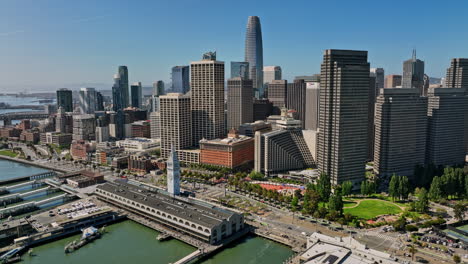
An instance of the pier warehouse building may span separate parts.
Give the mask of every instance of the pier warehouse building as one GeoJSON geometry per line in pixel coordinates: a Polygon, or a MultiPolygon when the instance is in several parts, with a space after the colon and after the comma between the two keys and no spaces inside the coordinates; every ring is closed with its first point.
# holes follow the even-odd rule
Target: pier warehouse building
{"type": "Polygon", "coordinates": [[[161,224],[201,240],[210,244],[216,244],[220,242],[224,239],[244,229],[244,219],[241,214],[205,203],[191,199],[168,195],[163,190],[152,191],[133,185],[118,181],[118,183],[107,183],[97,187],[96,194],[104,200],[118,206],[129,210],[135,213],[148,217],[161,224]]]}

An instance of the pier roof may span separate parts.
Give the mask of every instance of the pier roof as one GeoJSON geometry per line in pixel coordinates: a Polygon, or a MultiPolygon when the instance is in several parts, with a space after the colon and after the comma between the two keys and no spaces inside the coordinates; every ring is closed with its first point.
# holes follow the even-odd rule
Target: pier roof
{"type": "Polygon", "coordinates": [[[158,210],[177,217],[209,228],[213,228],[237,213],[220,208],[213,205],[200,203],[191,199],[168,195],[160,192],[151,191],[137,186],[121,182],[117,183],[109,183],[111,182],[98,186],[97,188],[145,205],[158,210]]]}

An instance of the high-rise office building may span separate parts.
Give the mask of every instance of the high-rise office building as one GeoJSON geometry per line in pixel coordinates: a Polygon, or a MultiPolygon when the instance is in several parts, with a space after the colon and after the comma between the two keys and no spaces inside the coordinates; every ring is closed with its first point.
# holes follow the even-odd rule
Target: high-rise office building
{"type": "Polygon", "coordinates": [[[74,115],[73,118],[73,140],[95,140],[95,130],[96,132],[95,116],[91,114],[84,114],[82,115],[74,115]]]}
{"type": "Polygon", "coordinates": [[[400,75],[387,75],[385,78],[385,84],[384,88],[394,88],[401,87],[402,85],[402,76],[400,75]]]}
{"type": "Polygon", "coordinates": [[[142,104],[142,87],[141,82],[136,82],[132,84],[130,88],[131,90],[131,106],[137,108],[141,108],[142,104]]]}
{"type": "Polygon", "coordinates": [[[437,166],[439,165],[446,166],[464,164],[465,156],[465,131],[466,106],[468,103],[468,98],[466,94],[466,90],[461,88],[429,88],[428,95],[428,124],[427,163],[431,163],[437,166]]]}
{"type": "Polygon", "coordinates": [[[463,88],[468,89],[468,58],[455,58],[451,60],[451,64],[450,68],[447,69],[447,73],[445,81],[445,86],[448,88],[463,88]]]}
{"type": "Polygon", "coordinates": [[[262,120],[266,120],[268,116],[272,115],[273,109],[273,105],[268,99],[262,98],[264,99],[259,99],[255,98],[253,102],[253,120],[255,121],[262,120]]]}
{"type": "Polygon", "coordinates": [[[282,71],[280,66],[266,66],[263,68],[263,72],[264,84],[267,84],[274,80],[281,80],[282,78],[282,71]]]}
{"type": "Polygon", "coordinates": [[[172,146],[169,157],[167,161],[167,191],[172,195],[179,195],[180,193],[180,165],[177,153],[177,151],[172,146]]]}
{"type": "Polygon", "coordinates": [[[302,79],[297,79],[292,83],[288,84],[287,93],[287,97],[286,95],[287,100],[286,107],[291,110],[295,111],[295,116],[296,114],[297,119],[301,121],[303,130],[305,128],[306,108],[306,82],[302,79]]]}
{"type": "MultiPolygon", "coordinates": [[[[451,60],[451,66],[447,70],[447,74],[445,80],[445,86],[448,88],[465,88],[468,95],[468,58],[455,58],[451,60]]],[[[465,113],[465,143],[466,153],[468,153],[468,105],[467,103],[465,113]]]]}
{"type": "Polygon", "coordinates": [[[227,102],[227,119],[228,129],[234,129],[238,130],[240,125],[246,123],[253,123],[253,95],[252,80],[244,79],[240,77],[228,79],[227,85],[228,89],[227,102]]]}
{"type": "Polygon", "coordinates": [[[405,88],[389,88],[385,89],[381,89],[381,94],[377,97],[375,119],[374,171],[377,175],[385,177],[391,176],[394,173],[398,175],[407,176],[413,175],[415,166],[425,164],[427,126],[427,97],[421,97],[417,89],[405,88]]]}
{"type": "Polygon", "coordinates": [[[68,89],[64,88],[63,88],[56,91],[57,101],[57,108],[58,108],[62,107],[63,108],[65,112],[73,112],[73,108],[72,91],[68,89]]]}
{"type": "Polygon", "coordinates": [[[263,79],[263,49],[261,27],[260,21],[259,17],[255,16],[249,16],[247,24],[246,36],[245,43],[245,61],[249,63],[249,76],[253,81],[255,91],[255,96],[258,98],[264,98],[263,79]]]}
{"type": "Polygon", "coordinates": [[[191,62],[191,99],[193,144],[197,146],[199,141],[204,138],[208,140],[218,138],[224,138],[226,130],[225,127],[224,100],[224,62],[216,60],[216,53],[209,52],[204,54],[204,59],[200,61],[191,62]]]}
{"type": "MultiPolygon", "coordinates": [[[[379,89],[384,88],[385,81],[385,77],[384,70],[383,68],[370,68],[371,76],[375,76],[376,80],[376,88],[379,89]]],[[[378,94],[377,92],[376,94],[378,94]]]]}
{"type": "Polygon", "coordinates": [[[96,92],[96,100],[97,104],[96,107],[96,111],[104,111],[104,98],[101,92],[96,92]]]}
{"type": "Polygon", "coordinates": [[[417,51],[413,50],[413,54],[411,59],[404,61],[403,65],[402,88],[417,88],[422,96],[423,91],[424,77],[424,62],[416,58],[416,52],[417,51]]]}
{"type": "Polygon", "coordinates": [[[190,67],[188,66],[173,66],[171,75],[172,85],[171,92],[176,93],[180,93],[184,94],[188,92],[190,89],[190,67]]]}
{"type": "Polygon", "coordinates": [[[121,92],[122,100],[122,105],[124,109],[130,105],[129,86],[128,74],[128,70],[127,66],[119,66],[118,70],[119,82],[119,88],[121,92]]]}
{"type": "Polygon", "coordinates": [[[160,126],[161,148],[161,154],[163,158],[167,158],[173,146],[177,150],[189,148],[192,146],[192,129],[190,101],[190,96],[179,93],[170,93],[160,97],[160,126]]]}
{"type": "Polygon", "coordinates": [[[161,96],[162,95],[166,94],[165,91],[165,85],[163,81],[161,80],[156,81],[158,82],[153,83],[153,95],[161,96]]]}
{"type": "Polygon", "coordinates": [[[285,80],[274,80],[269,83],[268,88],[268,99],[273,105],[273,114],[278,116],[281,112],[281,108],[286,107],[287,99],[287,81],[285,80]]]}
{"type": "Polygon", "coordinates": [[[154,112],[159,111],[159,96],[166,94],[165,93],[164,82],[160,80],[158,81],[153,83],[153,89],[151,97],[151,112],[154,112]]]}
{"type": "Polygon", "coordinates": [[[112,107],[113,111],[117,112],[118,110],[122,110],[124,109],[123,96],[120,85],[120,76],[117,74],[115,74],[114,77],[114,83],[112,87],[112,107]]]}
{"type": "Polygon", "coordinates": [[[242,78],[246,80],[249,79],[249,63],[247,62],[231,62],[231,78],[241,77],[242,78]]]}
{"type": "Polygon", "coordinates": [[[423,96],[427,96],[428,91],[430,84],[430,77],[426,74],[424,74],[423,81],[423,88],[422,93],[421,95],[423,96]]]}
{"type": "Polygon", "coordinates": [[[351,181],[356,184],[360,183],[364,178],[366,161],[368,149],[368,124],[369,76],[370,68],[367,59],[367,51],[339,50],[330,50],[324,51],[324,58],[321,67],[320,96],[320,106],[319,129],[317,151],[317,162],[319,171],[327,173],[330,177],[333,184],[340,184],[345,181],[351,181]]]}
{"type": "Polygon", "coordinates": [[[73,132],[73,122],[72,115],[70,112],[66,113],[63,107],[59,107],[57,113],[55,120],[56,120],[55,124],[56,130],[54,131],[64,134],[72,134],[73,132]]]}
{"type": "Polygon", "coordinates": [[[109,141],[110,134],[108,121],[106,117],[107,116],[101,116],[97,119],[96,120],[96,129],[95,134],[96,142],[98,143],[105,142],[109,141]]]}
{"type": "Polygon", "coordinates": [[[117,110],[115,113],[111,113],[109,119],[109,136],[119,140],[120,139],[124,139],[125,137],[125,127],[126,119],[123,110],[117,110]]]}
{"type": "Polygon", "coordinates": [[[97,106],[97,97],[96,92],[94,88],[81,88],[79,92],[79,105],[80,113],[83,114],[94,114],[96,110],[97,106]]]}
{"type": "Polygon", "coordinates": [[[161,121],[160,112],[151,112],[150,115],[150,130],[151,138],[153,139],[157,139],[161,137],[161,121]]]}
{"type": "Polygon", "coordinates": [[[312,130],[317,131],[319,122],[319,110],[320,88],[320,83],[306,83],[306,106],[305,125],[305,129],[308,130],[312,130]]]}
{"type": "Polygon", "coordinates": [[[376,88],[377,84],[376,75],[372,73],[372,71],[371,70],[369,79],[369,83],[368,98],[369,96],[368,105],[368,145],[367,158],[368,162],[373,160],[374,150],[374,123],[375,105],[376,97],[378,93],[377,90],[380,90],[376,88]]]}

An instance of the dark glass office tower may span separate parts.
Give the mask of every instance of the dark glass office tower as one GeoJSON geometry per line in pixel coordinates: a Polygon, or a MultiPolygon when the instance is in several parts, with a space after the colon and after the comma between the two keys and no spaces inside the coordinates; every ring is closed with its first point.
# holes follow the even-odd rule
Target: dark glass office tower
{"type": "Polygon", "coordinates": [[[247,62],[231,62],[231,78],[241,77],[242,78],[245,80],[249,79],[249,63],[247,62]]]}
{"type": "Polygon", "coordinates": [[[116,113],[119,110],[124,110],[123,95],[120,85],[120,76],[119,74],[115,74],[114,77],[114,84],[112,88],[112,101],[113,109],[116,113]]]}
{"type": "Polygon", "coordinates": [[[120,88],[122,91],[122,100],[123,108],[125,108],[129,106],[130,104],[129,87],[128,74],[128,70],[127,66],[119,66],[118,70],[118,74],[120,79],[120,88]]]}
{"type": "Polygon", "coordinates": [[[96,100],[97,104],[96,107],[96,111],[103,111],[104,109],[104,98],[101,92],[96,92],[96,100]]]}
{"type": "Polygon", "coordinates": [[[245,44],[245,61],[249,63],[249,73],[250,77],[253,81],[253,87],[255,91],[255,96],[258,98],[264,98],[263,75],[263,49],[261,27],[259,17],[255,16],[250,16],[248,19],[246,35],[245,44]]]}
{"type": "Polygon", "coordinates": [[[68,89],[64,88],[57,90],[56,94],[57,96],[57,109],[61,107],[66,111],[64,112],[73,112],[73,106],[72,95],[72,91],[68,89]]]}

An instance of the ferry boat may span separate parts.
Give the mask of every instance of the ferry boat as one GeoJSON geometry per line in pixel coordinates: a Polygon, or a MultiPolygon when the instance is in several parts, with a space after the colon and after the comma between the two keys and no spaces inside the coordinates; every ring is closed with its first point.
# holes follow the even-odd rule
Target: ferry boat
{"type": "Polygon", "coordinates": [[[97,239],[101,237],[102,233],[104,232],[104,228],[100,229],[102,230],[100,231],[96,228],[91,226],[91,227],[86,228],[81,230],[82,231],[82,235],[79,241],[75,240],[65,246],[65,253],[70,253],[97,239]]]}
{"type": "Polygon", "coordinates": [[[2,261],[2,263],[13,263],[10,261],[14,261],[16,257],[14,256],[16,255],[26,247],[21,247],[15,248],[7,252],[1,256],[0,257],[0,261],[2,261]]]}

